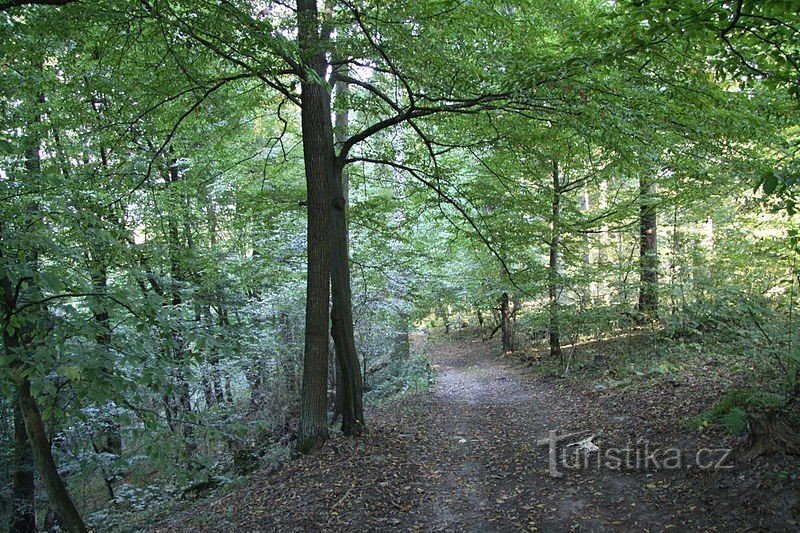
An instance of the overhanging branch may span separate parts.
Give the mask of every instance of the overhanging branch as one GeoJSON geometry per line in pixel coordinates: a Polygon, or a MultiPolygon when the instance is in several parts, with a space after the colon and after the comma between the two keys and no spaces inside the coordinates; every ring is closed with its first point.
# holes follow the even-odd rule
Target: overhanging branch
{"type": "Polygon", "coordinates": [[[416,168],[401,163],[365,157],[357,157],[346,160],[347,163],[360,162],[389,166],[408,173],[418,181],[436,193],[438,198],[455,208],[474,231],[490,252],[500,263],[507,277],[512,285],[521,293],[532,298],[534,296],[522,288],[513,280],[513,275],[505,260],[489,239],[484,234],[472,216],[451,196],[431,180],[425,177],[422,171],[416,168]]]}
{"type": "Polygon", "coordinates": [[[0,3],[0,13],[16,7],[20,7],[28,5],[39,5],[62,6],[79,1],[79,0],[12,0],[0,3]]]}

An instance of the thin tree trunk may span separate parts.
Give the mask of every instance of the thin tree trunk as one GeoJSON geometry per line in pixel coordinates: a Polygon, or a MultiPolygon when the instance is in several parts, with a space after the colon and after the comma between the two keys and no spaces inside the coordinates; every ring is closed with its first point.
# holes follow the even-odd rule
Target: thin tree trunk
{"type": "MultiPolygon", "coordinates": [[[[89,305],[96,328],[95,341],[103,359],[102,373],[110,377],[114,371],[105,363],[110,356],[110,348],[112,337],[110,322],[110,317],[105,296],[108,288],[108,264],[110,256],[108,246],[93,237],[86,257],[92,282],[93,292],[103,296],[90,297],[89,305]]],[[[122,443],[119,424],[116,420],[114,414],[105,412],[101,416],[100,424],[101,429],[98,435],[93,436],[93,445],[98,453],[107,453],[120,456],[122,451],[122,443]]],[[[108,160],[107,151],[104,147],[100,147],[101,163],[104,169],[108,170],[108,160]]],[[[62,151],[60,148],[62,173],[69,180],[69,169],[62,151]]],[[[103,473],[109,491],[110,499],[114,498],[111,480],[103,473]]],[[[89,229],[100,229],[92,222],[89,229]]],[[[81,208],[90,209],[95,206],[80,206],[81,208]]],[[[98,218],[102,220],[104,214],[98,213],[98,218]]],[[[100,110],[93,105],[94,110],[99,114],[100,110]]]]}
{"type": "Polygon", "coordinates": [[[294,350],[295,338],[292,329],[291,320],[287,312],[283,311],[279,313],[279,330],[282,342],[289,349],[281,355],[280,362],[283,370],[284,382],[288,394],[294,398],[297,394],[299,390],[298,384],[297,355],[294,350]]]}
{"type": "MultiPolygon", "coordinates": [[[[31,393],[31,385],[28,377],[23,375],[23,368],[27,366],[23,359],[17,359],[13,371],[18,390],[18,402],[30,443],[33,456],[44,484],[51,505],[55,510],[67,530],[73,532],[83,532],[87,529],[60,476],[52,454],[51,444],[49,440],[35,399],[31,393]]],[[[30,179],[39,181],[41,174],[40,139],[35,136],[26,152],[26,172],[30,179]]],[[[38,250],[34,248],[28,261],[33,270],[38,270],[39,263],[38,250]]],[[[32,335],[18,336],[22,342],[15,348],[21,349],[32,340],[32,335]]],[[[33,218],[38,216],[39,207],[36,203],[31,208],[33,218]]],[[[44,96],[40,95],[39,102],[44,103],[44,96]]]]}
{"type": "Polygon", "coordinates": [[[641,177],[640,182],[640,283],[638,309],[645,319],[656,319],[658,312],[658,265],[657,232],[656,185],[654,181],[641,177]]]}
{"type": "MultiPolygon", "coordinates": [[[[335,148],[338,149],[347,138],[349,127],[349,115],[346,102],[350,85],[337,79],[341,70],[336,71],[337,78],[334,85],[336,106],[337,110],[334,117],[334,136],[335,148]]],[[[342,374],[341,364],[339,360],[341,355],[339,349],[334,344],[335,356],[333,360],[333,373],[335,392],[332,420],[334,424],[343,414],[345,408],[346,398],[345,384],[342,374]]],[[[345,215],[347,216],[349,207],[349,173],[346,168],[341,168],[340,177],[342,195],[344,202],[345,215]]],[[[347,249],[349,250],[349,228],[346,227],[345,237],[347,249]]],[[[342,71],[347,74],[347,66],[342,66],[342,71]]],[[[326,2],[326,10],[331,8],[326,2]]]]}
{"type": "MultiPolygon", "coordinates": [[[[340,371],[337,376],[337,385],[340,389],[340,404],[342,420],[342,432],[346,435],[357,435],[361,433],[364,424],[363,411],[363,384],[360,366],[355,345],[352,310],[352,292],[350,284],[349,241],[347,222],[348,199],[347,194],[349,186],[347,171],[335,161],[334,171],[328,174],[328,194],[332,204],[332,210],[330,222],[331,240],[331,281],[332,301],[331,316],[332,326],[331,331],[335,346],[336,358],[340,371]]],[[[347,111],[343,110],[336,115],[336,128],[337,136],[341,141],[347,134],[348,122],[347,111]]],[[[347,83],[337,82],[337,98],[347,98],[347,83]]]]}
{"type": "Polygon", "coordinates": [[[74,504],[71,499],[61,478],[51,452],[50,442],[47,436],[42,418],[35,400],[31,395],[30,381],[24,377],[18,379],[19,393],[18,401],[25,423],[26,429],[32,445],[32,451],[47,492],[50,502],[58,514],[65,528],[74,533],[78,533],[88,531],[74,504]]]}
{"type": "MultiPolygon", "coordinates": [[[[599,244],[597,251],[597,261],[598,265],[605,266],[609,261],[609,255],[608,250],[612,248],[611,243],[611,236],[609,230],[609,226],[604,222],[600,229],[599,244]]],[[[596,285],[596,297],[606,304],[610,303],[612,294],[609,286],[607,274],[603,274],[602,277],[596,285]]],[[[598,204],[598,210],[603,213],[608,209],[608,180],[601,180],[599,185],[598,204]]]]}
{"type": "Polygon", "coordinates": [[[25,426],[23,415],[17,398],[14,403],[14,461],[12,475],[12,513],[9,524],[9,533],[32,533],[36,532],[35,515],[35,500],[34,463],[33,454],[25,426]]]}
{"type": "Polygon", "coordinates": [[[554,160],[552,164],[553,191],[551,221],[551,237],[549,249],[548,291],[549,301],[549,341],[551,357],[562,358],[562,351],[560,341],[559,306],[559,296],[560,266],[559,261],[560,249],[560,213],[561,187],[558,162],[554,160]]]}
{"type": "MultiPolygon", "coordinates": [[[[51,504],[57,511],[67,529],[74,532],[84,532],[86,528],[60,477],[52,455],[50,443],[36,402],[31,393],[31,383],[25,374],[28,364],[23,353],[34,339],[35,331],[29,323],[11,333],[6,328],[2,336],[6,353],[12,355],[11,370],[17,390],[17,414],[15,422],[15,452],[19,451],[21,460],[29,453],[35,461],[45,486],[51,504]],[[24,444],[19,426],[20,416],[24,423],[29,445],[24,444]]],[[[30,525],[30,512],[25,501],[33,508],[32,471],[26,464],[19,473],[19,485],[15,482],[16,495],[23,496],[24,500],[15,501],[23,515],[12,517],[12,524],[19,524],[24,528],[30,525]]],[[[22,294],[13,289],[8,274],[0,280],[3,294],[2,303],[3,317],[6,321],[15,313],[20,300],[28,298],[40,299],[35,286],[31,286],[22,294]]],[[[33,135],[26,149],[25,171],[32,183],[38,183],[41,173],[41,163],[39,149],[39,136],[33,135]]],[[[39,260],[37,248],[33,248],[25,258],[30,270],[37,272],[39,260]]],[[[29,208],[32,219],[38,216],[39,207],[35,202],[29,208]]],[[[39,101],[43,102],[44,98],[40,96],[39,101]]]]}
{"type": "MultiPolygon", "coordinates": [[[[227,400],[223,386],[223,376],[224,372],[221,364],[221,357],[218,348],[212,348],[208,358],[211,369],[209,388],[212,393],[209,399],[218,405],[224,404],[227,400]]],[[[203,199],[206,203],[206,217],[209,227],[208,232],[211,246],[216,248],[218,241],[218,220],[212,199],[206,185],[202,185],[200,190],[203,199]]],[[[222,336],[226,336],[230,323],[225,295],[225,287],[218,283],[214,289],[214,298],[216,302],[216,309],[218,317],[218,324],[222,336]]],[[[205,304],[205,313],[210,327],[212,323],[211,305],[205,304]]]]}
{"type": "Polygon", "coordinates": [[[512,353],[514,349],[513,344],[513,329],[512,325],[510,299],[508,293],[504,292],[501,296],[501,302],[500,309],[501,315],[502,345],[503,353],[512,353]]]}
{"type": "MultiPolygon", "coordinates": [[[[119,423],[116,421],[114,412],[105,412],[100,410],[99,430],[92,438],[93,448],[97,454],[109,454],[117,458],[122,454],[122,442],[119,423]]],[[[111,338],[111,328],[109,322],[110,317],[103,297],[91,298],[90,305],[97,330],[95,336],[95,340],[104,360],[109,357],[111,338]]],[[[99,294],[106,294],[107,288],[107,271],[104,254],[99,245],[94,245],[90,261],[91,276],[94,291],[99,294]]],[[[112,479],[105,466],[100,466],[110,501],[115,498],[112,479]]],[[[102,367],[103,373],[110,376],[113,372],[104,362],[102,367]]],[[[106,408],[113,407],[113,404],[107,404],[106,408]]]]}
{"type": "MultiPolygon", "coordinates": [[[[10,522],[10,531],[35,531],[35,501],[33,463],[35,461],[46,488],[51,504],[61,516],[65,526],[71,531],[86,531],[85,527],[59,476],[40,414],[30,390],[30,382],[25,372],[29,365],[24,352],[35,339],[37,325],[30,323],[38,317],[20,317],[24,325],[11,330],[3,327],[3,341],[6,354],[11,356],[10,369],[17,391],[15,406],[15,470],[12,492],[14,514],[10,522]]],[[[19,280],[17,288],[13,286],[7,273],[0,279],[2,320],[5,324],[18,310],[20,302],[41,299],[33,276],[19,280]]],[[[28,137],[25,152],[25,169],[29,183],[38,184],[41,178],[40,138],[36,132],[28,137]]],[[[28,271],[36,273],[39,268],[38,248],[32,247],[25,256],[28,271]]],[[[31,220],[39,218],[39,205],[35,201],[27,207],[31,220]]],[[[40,117],[36,116],[30,126],[40,123],[40,117]]],[[[44,95],[39,95],[38,103],[44,103],[44,95]]],[[[0,247],[0,257],[5,256],[5,250],[0,247]]]]}
{"type": "Polygon", "coordinates": [[[298,42],[304,64],[316,73],[317,80],[307,75],[301,82],[301,123],[307,193],[308,218],[307,233],[308,265],[303,379],[300,402],[300,423],[297,447],[303,454],[315,450],[328,438],[327,404],[328,332],[331,262],[329,227],[331,211],[327,185],[331,179],[337,179],[331,119],[330,100],[327,90],[320,80],[324,79],[327,66],[322,48],[316,0],[297,0],[298,42]]]}
{"type": "MultiPolygon", "coordinates": [[[[181,429],[186,451],[189,457],[193,456],[196,449],[192,426],[178,421],[184,419],[192,410],[189,383],[183,367],[186,357],[186,341],[177,329],[173,328],[171,332],[171,346],[168,350],[171,356],[171,361],[178,369],[174,372],[176,399],[170,398],[166,400],[167,408],[173,411],[168,415],[173,421],[172,429],[181,429]]],[[[178,221],[174,218],[179,215],[173,213],[168,220],[169,257],[170,265],[170,302],[174,312],[178,313],[183,301],[181,286],[186,280],[182,258],[186,248],[191,249],[191,238],[188,232],[188,221],[183,220],[186,231],[187,243],[185,247],[181,241],[178,221]]],[[[167,180],[173,189],[181,180],[181,175],[175,159],[169,162],[167,180]]]]}
{"type": "MultiPolygon", "coordinates": [[[[107,453],[119,456],[122,451],[122,443],[119,424],[116,420],[113,413],[103,413],[100,421],[101,429],[99,434],[95,436],[94,443],[98,453],[107,453]]],[[[97,330],[95,337],[95,341],[102,352],[102,357],[108,358],[111,341],[111,328],[109,323],[110,317],[103,297],[91,298],[90,305],[97,330]]],[[[90,264],[92,282],[94,291],[99,294],[107,294],[107,270],[104,258],[99,246],[94,246],[90,264]]],[[[110,375],[112,370],[104,364],[103,373],[110,375]]],[[[107,478],[107,486],[112,486],[107,478]]],[[[110,497],[113,499],[113,492],[110,497]]]]}
{"type": "MultiPolygon", "coordinates": [[[[590,200],[588,186],[584,185],[581,191],[580,198],[580,210],[584,217],[587,217],[590,209],[590,200]]],[[[583,244],[584,248],[583,255],[583,265],[588,272],[591,267],[591,245],[587,235],[586,237],[585,235],[583,244]]],[[[591,299],[591,285],[587,283],[583,288],[581,295],[581,313],[590,305],[591,299]]]]}
{"type": "Polygon", "coordinates": [[[338,361],[338,357],[334,354],[333,361],[333,382],[335,390],[332,419],[331,418],[331,424],[335,423],[343,414],[345,402],[345,393],[342,375],[341,366],[338,361]]]}
{"type": "MultiPolygon", "coordinates": [[[[226,399],[226,395],[223,385],[223,369],[221,364],[221,358],[217,349],[213,348],[212,356],[210,360],[212,367],[212,374],[211,379],[213,384],[214,396],[214,401],[218,404],[223,404],[229,400],[232,404],[232,399],[226,399]]],[[[230,327],[230,321],[227,307],[225,303],[224,295],[222,287],[220,287],[217,294],[218,306],[217,310],[218,314],[218,324],[224,336],[230,327]]]]}
{"type": "MultiPolygon", "coordinates": [[[[35,496],[34,457],[31,442],[25,426],[24,415],[19,400],[20,391],[18,387],[14,410],[15,448],[14,453],[14,471],[12,481],[12,515],[9,523],[10,531],[35,531],[35,496]]],[[[10,333],[7,328],[3,328],[3,341],[6,354],[13,354],[17,357],[10,362],[11,371],[24,367],[24,359],[20,353],[21,349],[33,339],[30,325],[26,325],[22,328],[18,327],[10,333]]],[[[27,282],[28,289],[17,294],[8,273],[4,272],[0,282],[2,289],[2,299],[0,306],[3,312],[3,322],[7,321],[15,312],[20,299],[24,297],[26,292],[30,292],[30,281],[27,282]]],[[[37,183],[41,176],[40,137],[35,134],[28,137],[25,152],[25,171],[31,183],[37,183]]],[[[30,271],[34,272],[38,270],[38,250],[34,247],[26,254],[25,261],[30,271]]],[[[27,208],[32,219],[38,215],[39,206],[34,202],[27,208]]],[[[0,257],[6,256],[5,249],[0,248],[0,257]]],[[[41,122],[38,115],[34,120],[33,124],[41,122]]],[[[39,95],[38,102],[43,103],[44,97],[39,95]]]]}
{"type": "Polygon", "coordinates": [[[394,341],[394,352],[399,360],[407,360],[410,356],[410,350],[411,346],[409,318],[408,314],[404,312],[399,312],[399,322],[394,341]]]}

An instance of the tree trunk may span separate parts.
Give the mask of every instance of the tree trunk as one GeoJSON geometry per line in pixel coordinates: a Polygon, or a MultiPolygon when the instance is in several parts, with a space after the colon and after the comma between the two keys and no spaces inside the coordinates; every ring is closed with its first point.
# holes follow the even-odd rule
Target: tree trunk
{"type": "MultiPolygon", "coordinates": [[[[599,241],[597,251],[597,264],[603,266],[609,264],[609,255],[608,250],[612,249],[611,241],[611,237],[608,224],[604,221],[600,229],[599,241]]],[[[595,294],[596,298],[606,305],[610,303],[612,294],[607,275],[603,273],[601,278],[595,283],[595,294]]],[[[608,181],[604,179],[599,182],[598,207],[598,211],[605,214],[608,208],[608,181]]]]}
{"type": "Polygon", "coordinates": [[[329,95],[322,81],[327,67],[321,41],[316,0],[297,0],[298,42],[304,64],[314,72],[317,76],[306,75],[301,83],[301,122],[308,207],[307,242],[308,265],[303,378],[300,402],[300,422],[297,449],[304,453],[316,450],[328,437],[327,408],[328,332],[331,262],[329,227],[331,211],[327,185],[332,178],[337,180],[329,95]]]}
{"type": "MultiPolygon", "coordinates": [[[[214,396],[213,400],[219,405],[230,402],[232,406],[232,398],[226,398],[225,390],[223,386],[223,378],[224,371],[221,362],[221,357],[217,348],[213,348],[212,356],[210,357],[211,371],[211,379],[213,386],[214,396]]],[[[217,295],[218,305],[217,304],[218,324],[224,337],[231,326],[227,306],[225,302],[223,287],[219,287],[217,295]]],[[[214,235],[217,229],[214,229],[214,235]]],[[[210,320],[210,311],[209,313],[209,322],[210,320]]]]}
{"type": "MultiPolygon", "coordinates": [[[[29,378],[23,374],[29,364],[23,351],[35,340],[36,326],[30,322],[35,318],[21,316],[24,325],[14,330],[3,327],[3,341],[6,355],[10,357],[10,369],[17,391],[15,410],[15,458],[17,470],[13,482],[14,511],[20,512],[11,518],[11,531],[28,531],[31,526],[35,529],[35,510],[33,469],[30,458],[34,459],[44,482],[50,502],[57,510],[68,530],[81,532],[86,530],[82,520],[69,496],[57,471],[43,423],[35,401],[31,395],[29,378]]],[[[30,300],[42,300],[38,288],[32,284],[33,278],[28,278],[26,290],[19,292],[24,283],[14,288],[8,274],[0,278],[2,321],[4,325],[15,314],[21,301],[30,300]]],[[[30,183],[39,184],[41,177],[40,137],[35,133],[26,138],[25,159],[25,170],[30,183]]],[[[26,253],[25,260],[29,272],[37,272],[39,268],[38,249],[34,246],[26,253]]],[[[39,205],[34,201],[28,207],[30,218],[35,220],[39,215],[39,205]]],[[[41,119],[38,113],[31,124],[39,123],[41,119]]],[[[39,104],[44,103],[44,95],[37,98],[39,104]]],[[[0,257],[5,256],[5,250],[0,247],[0,257]]]]}
{"type": "Polygon", "coordinates": [[[332,424],[336,422],[341,417],[344,410],[345,394],[341,368],[338,359],[334,352],[333,365],[333,382],[335,389],[334,401],[333,405],[332,424]]]}
{"type": "Polygon", "coordinates": [[[657,317],[658,309],[658,265],[657,232],[656,187],[655,182],[643,177],[640,182],[640,281],[638,309],[644,319],[653,319],[657,317]]]}
{"type": "Polygon", "coordinates": [[[410,350],[411,346],[409,318],[408,314],[404,312],[399,312],[399,319],[394,340],[393,354],[400,360],[407,360],[410,356],[410,350]]]}
{"type": "Polygon", "coordinates": [[[23,415],[17,398],[14,403],[14,461],[12,473],[12,513],[9,524],[9,533],[35,533],[36,529],[35,518],[35,500],[34,463],[32,451],[25,426],[23,415]]]}
{"type": "MultiPolygon", "coordinates": [[[[190,388],[184,367],[187,348],[185,339],[178,329],[172,328],[170,332],[171,342],[168,351],[170,355],[170,360],[177,369],[174,373],[176,398],[166,398],[166,407],[173,411],[167,415],[173,422],[172,429],[181,431],[188,457],[192,457],[196,450],[192,426],[178,421],[186,418],[192,410],[190,388]]],[[[176,320],[180,320],[179,309],[183,303],[182,286],[186,279],[183,259],[186,249],[192,249],[188,223],[184,218],[183,225],[185,229],[186,245],[182,242],[177,217],[182,215],[173,212],[168,220],[168,231],[170,274],[170,287],[171,305],[176,315],[176,320]]],[[[166,179],[172,189],[181,181],[181,175],[176,159],[170,159],[166,179]]]]}
{"type": "Polygon", "coordinates": [[[513,344],[513,329],[512,325],[510,299],[508,293],[504,292],[501,296],[501,304],[500,308],[501,314],[502,344],[503,354],[512,353],[514,349],[513,344]]]}
{"type": "MultiPolygon", "coordinates": [[[[585,183],[581,190],[580,199],[580,210],[584,217],[588,217],[590,206],[590,200],[588,188],[585,183]]],[[[591,267],[591,244],[587,236],[584,236],[583,243],[583,263],[587,273],[591,267]]],[[[581,312],[585,311],[589,306],[591,301],[591,285],[586,282],[581,292],[581,312]]]]}
{"type": "Polygon", "coordinates": [[[559,307],[560,269],[559,259],[560,251],[560,218],[561,186],[558,162],[554,160],[552,164],[553,191],[551,221],[551,237],[549,249],[548,291],[549,301],[549,344],[551,357],[563,358],[560,340],[559,307]]]}
{"type": "Polygon", "coordinates": [[[52,454],[49,440],[38,408],[30,390],[30,381],[24,377],[18,379],[19,393],[18,402],[25,422],[25,426],[32,446],[32,451],[41,475],[51,504],[58,514],[65,528],[74,533],[88,531],[70,497],[60,476],[52,454]]]}
{"type": "MultiPolygon", "coordinates": [[[[33,448],[25,426],[24,417],[19,400],[20,392],[18,388],[14,406],[14,434],[15,438],[14,459],[14,470],[12,480],[12,515],[9,523],[10,531],[35,531],[35,485],[33,448]]],[[[11,331],[3,327],[3,341],[5,353],[14,357],[10,364],[11,372],[18,371],[25,364],[19,350],[32,340],[33,336],[29,325],[25,323],[25,327],[11,331]]],[[[20,300],[29,289],[17,295],[8,272],[4,271],[0,284],[2,288],[2,323],[6,324],[15,312],[20,300]]],[[[41,167],[39,148],[40,140],[37,135],[32,135],[28,140],[25,152],[25,171],[32,183],[36,183],[40,179],[41,167]]],[[[34,248],[26,254],[25,261],[32,272],[38,271],[38,250],[34,248]]],[[[35,202],[27,207],[32,217],[36,217],[39,207],[35,202]]],[[[6,256],[6,250],[0,248],[0,257],[6,256]]],[[[41,119],[37,116],[34,122],[38,123],[41,119]]]]}
{"type": "Polygon", "coordinates": [[[295,345],[295,336],[292,327],[291,319],[289,315],[286,311],[281,311],[279,315],[279,330],[282,342],[288,348],[286,352],[281,355],[280,360],[283,371],[285,387],[289,395],[294,398],[299,391],[297,360],[297,354],[294,349],[295,345]]]}
{"type": "MultiPolygon", "coordinates": [[[[110,376],[112,372],[105,360],[109,355],[112,336],[111,329],[109,322],[110,318],[105,299],[103,296],[90,298],[90,305],[96,329],[95,340],[104,360],[102,370],[104,374],[110,376]]],[[[118,456],[122,454],[122,443],[119,424],[116,420],[114,414],[101,411],[100,430],[98,434],[93,436],[93,443],[97,453],[106,453],[118,456]]],[[[105,258],[106,254],[96,242],[89,260],[90,266],[92,283],[94,292],[104,295],[107,293],[108,276],[105,258]]],[[[111,481],[106,477],[107,486],[111,487],[111,481]]]]}
{"type": "MultiPolygon", "coordinates": [[[[328,193],[332,208],[330,223],[331,251],[331,281],[332,301],[331,318],[332,326],[331,331],[335,346],[336,358],[340,371],[337,375],[337,387],[341,389],[337,401],[342,417],[342,432],[346,435],[359,435],[363,428],[363,384],[361,371],[355,345],[352,310],[352,293],[350,284],[349,239],[347,222],[348,198],[348,176],[342,164],[334,159],[335,167],[328,174],[328,193]]],[[[336,132],[340,142],[346,136],[348,124],[347,110],[336,114],[336,132]]],[[[337,98],[346,98],[347,83],[337,82],[337,98]]]]}
{"type": "MultiPolygon", "coordinates": [[[[346,74],[348,69],[345,65],[336,70],[336,80],[334,84],[335,95],[334,136],[335,149],[339,150],[349,134],[349,114],[347,108],[347,96],[349,92],[349,84],[339,80],[338,75],[342,72],[346,74]]],[[[345,389],[345,384],[342,374],[340,359],[343,355],[334,341],[333,375],[335,391],[332,420],[333,424],[342,416],[345,409],[347,391],[345,389]]],[[[349,206],[349,173],[344,166],[340,172],[340,178],[342,197],[344,201],[345,216],[347,217],[349,206]]],[[[345,227],[346,246],[349,251],[349,228],[345,227]]],[[[329,2],[326,2],[326,9],[332,8],[329,2]]],[[[336,260],[333,256],[332,261],[336,260]]]]}

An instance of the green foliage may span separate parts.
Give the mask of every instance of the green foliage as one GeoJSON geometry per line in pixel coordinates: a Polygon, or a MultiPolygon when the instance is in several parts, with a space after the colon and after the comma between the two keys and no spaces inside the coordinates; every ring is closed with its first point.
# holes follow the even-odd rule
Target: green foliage
{"type": "MultiPolygon", "coordinates": [[[[559,324],[565,359],[547,368],[555,375],[592,372],[610,388],[680,375],[688,359],[719,358],[765,382],[784,400],[796,387],[799,351],[795,321],[797,140],[797,10],[784,1],[742,3],[750,12],[737,16],[729,4],[707,0],[632,2],[415,2],[332,2],[329,16],[331,59],[347,62],[352,82],[346,98],[335,98],[336,111],[349,113],[351,134],[371,133],[352,146],[347,161],[356,336],[373,404],[429,389],[432,376],[423,354],[410,354],[409,333],[417,324],[454,327],[484,319],[484,334],[496,326],[499,295],[512,294],[518,346],[544,348],[551,320],[559,324]],[[636,303],[640,286],[639,217],[644,201],[656,206],[660,310],[656,321],[644,325],[636,303]],[[616,339],[614,354],[592,353],[579,347],[616,339]],[[550,248],[557,239],[559,268],[549,268],[550,248]],[[653,193],[639,190],[642,176],[657,185],[653,193]],[[553,167],[560,171],[561,186],[554,187],[553,167]]],[[[268,462],[287,452],[297,415],[303,341],[306,236],[304,174],[297,82],[300,77],[294,12],[276,3],[257,7],[246,1],[203,4],[181,0],[166,3],[110,2],[14,8],[0,14],[0,257],[2,352],[3,421],[20,379],[28,379],[54,434],[67,444],[55,450],[72,486],[97,487],[83,504],[101,529],[121,524],[101,496],[106,480],[117,490],[119,511],[137,513],[159,485],[170,498],[196,480],[233,478],[238,453],[268,462]],[[124,446],[121,454],[97,454],[94,441],[108,418],[117,422],[124,446]]],[[[703,420],[738,430],[752,411],[772,404],[736,397],[703,420]]]]}
{"type": "Polygon", "coordinates": [[[369,390],[365,395],[365,401],[371,404],[379,406],[395,401],[401,398],[429,391],[434,378],[427,359],[423,354],[417,354],[405,360],[396,360],[391,362],[372,375],[372,382],[369,390]]]}
{"type": "Polygon", "coordinates": [[[780,396],[772,394],[767,394],[762,391],[754,390],[731,390],[712,408],[689,420],[688,424],[692,427],[701,429],[711,424],[718,424],[733,434],[742,434],[747,428],[749,419],[757,414],[782,408],[784,404],[780,396]]]}

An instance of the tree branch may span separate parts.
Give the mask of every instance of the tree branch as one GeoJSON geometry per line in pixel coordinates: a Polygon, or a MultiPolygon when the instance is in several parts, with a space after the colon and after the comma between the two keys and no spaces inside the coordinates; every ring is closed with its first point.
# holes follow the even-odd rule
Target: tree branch
{"type": "Polygon", "coordinates": [[[0,13],[16,7],[20,7],[28,5],[41,5],[62,6],[79,1],[79,0],[12,0],[0,3],[0,13]]]}
{"type": "Polygon", "coordinates": [[[533,295],[523,289],[514,281],[512,273],[505,260],[489,239],[485,236],[472,216],[452,197],[448,194],[439,186],[423,176],[420,170],[401,163],[365,157],[349,158],[346,163],[357,162],[362,162],[389,166],[407,172],[418,181],[436,193],[438,198],[455,208],[473,229],[490,252],[500,263],[507,277],[512,285],[523,294],[532,298],[533,295]]]}

